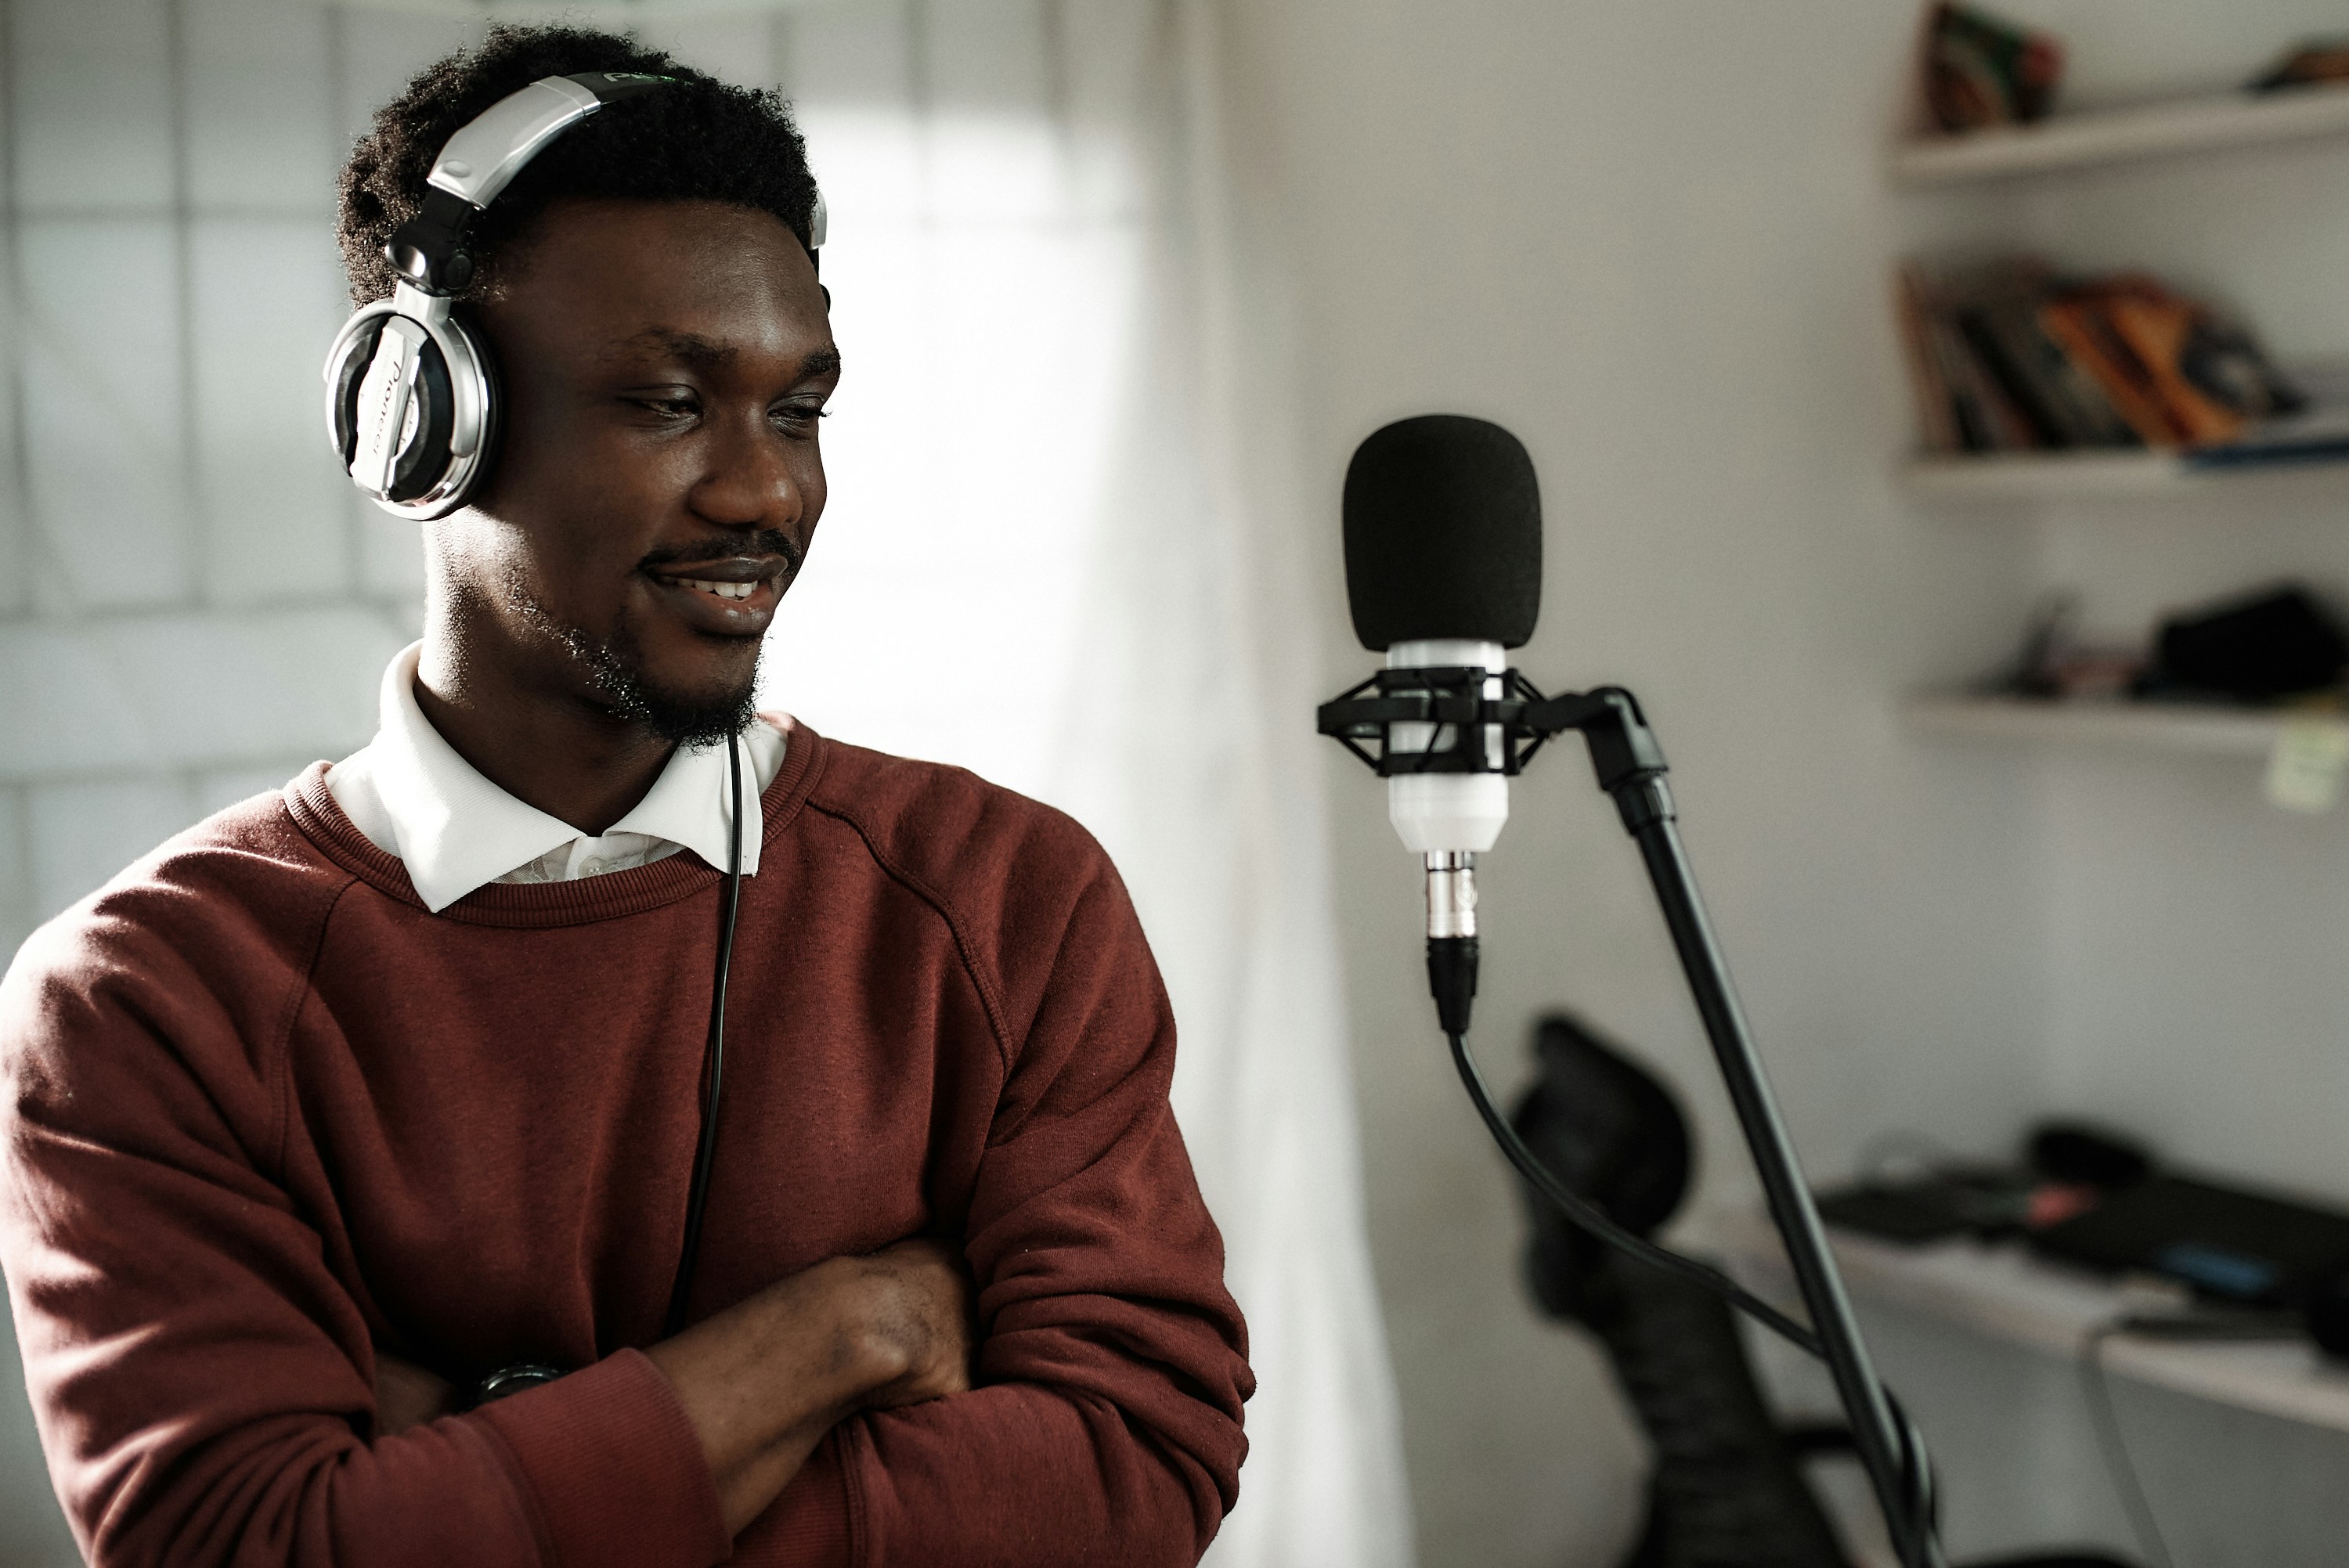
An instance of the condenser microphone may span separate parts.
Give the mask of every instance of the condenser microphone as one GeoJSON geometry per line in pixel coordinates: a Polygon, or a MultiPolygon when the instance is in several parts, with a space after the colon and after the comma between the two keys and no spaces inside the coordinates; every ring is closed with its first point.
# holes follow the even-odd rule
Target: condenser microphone
{"type": "Polygon", "coordinates": [[[1541,559],[1540,510],[1535,471],[1524,446],[1499,426],[1466,417],[1433,414],[1393,423],[1369,436],[1351,459],[1342,495],[1345,567],[1353,625],[1363,645],[1385,655],[1385,667],[1319,707],[1316,726],[1388,781],[1390,820],[1407,849],[1424,857],[1427,875],[1427,965],[1431,994],[1462,1080],[1488,1130],[1524,1179],[1582,1228],[1653,1265],[1703,1285],[1826,1362],[1903,1568],[1943,1568],[1922,1441],[1877,1378],[1679,839],[1664,755],[1634,695],[1619,686],[1547,696],[1506,662],[1506,650],[1528,642],[1537,617],[1541,559]],[[1810,1316],[1803,1325],[1713,1269],[1634,1235],[1542,1162],[1496,1106],[1466,1044],[1479,963],[1474,859],[1495,844],[1508,817],[1508,780],[1547,742],[1573,730],[1586,742],[1595,777],[1640,848],[1810,1316]]]}
{"type": "Polygon", "coordinates": [[[1512,743],[1498,724],[1441,723],[1445,699],[1464,717],[1506,694],[1506,650],[1528,642],[1538,616],[1542,530],[1537,484],[1531,459],[1518,439],[1495,423],[1457,415],[1427,415],[1390,424],[1363,440],[1350,463],[1342,497],[1346,580],[1353,626],[1364,647],[1387,655],[1377,686],[1387,696],[1418,700],[1434,720],[1402,719],[1381,727],[1391,821],[1406,849],[1425,858],[1428,937],[1450,942],[1476,937],[1474,857],[1492,848],[1507,819],[1512,743]]]}

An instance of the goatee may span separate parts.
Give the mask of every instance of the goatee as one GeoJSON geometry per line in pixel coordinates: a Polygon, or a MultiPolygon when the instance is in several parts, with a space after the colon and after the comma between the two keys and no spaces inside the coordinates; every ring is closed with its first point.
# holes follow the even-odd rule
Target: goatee
{"type": "Polygon", "coordinates": [[[693,748],[711,747],[745,729],[755,718],[757,659],[738,686],[717,692],[682,692],[663,687],[650,675],[632,627],[624,616],[608,636],[599,637],[580,627],[556,619],[513,583],[509,590],[515,604],[565,647],[616,717],[643,725],[660,739],[693,748]]]}

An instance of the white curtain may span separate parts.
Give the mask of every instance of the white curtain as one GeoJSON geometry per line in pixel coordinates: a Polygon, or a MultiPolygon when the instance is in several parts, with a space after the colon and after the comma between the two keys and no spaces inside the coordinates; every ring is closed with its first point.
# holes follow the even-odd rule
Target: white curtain
{"type": "Polygon", "coordinates": [[[1369,1265],[1310,728],[1312,657],[1290,551],[1334,525],[1300,517],[1280,481],[1282,443],[1260,356],[1243,342],[1216,142],[1213,11],[1193,0],[912,0],[815,5],[771,17],[765,50],[734,25],[644,28],[743,77],[746,53],[765,54],[797,103],[833,217],[823,265],[847,371],[824,435],[833,500],[769,652],[769,697],[840,738],[957,763],[1070,810],[1102,837],[1129,882],[1174,996],[1181,1034],[1175,1106],[1229,1249],[1229,1283],[1248,1315],[1258,1376],[1241,1500],[1209,1559],[1226,1568],[1401,1568],[1412,1553],[1393,1391],[1369,1265]]]}

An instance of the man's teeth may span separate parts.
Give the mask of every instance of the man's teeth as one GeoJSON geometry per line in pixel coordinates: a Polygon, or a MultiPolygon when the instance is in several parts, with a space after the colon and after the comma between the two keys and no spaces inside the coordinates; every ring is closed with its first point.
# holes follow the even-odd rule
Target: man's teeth
{"type": "Polygon", "coordinates": [[[683,585],[726,599],[740,600],[750,598],[759,584],[750,582],[738,583],[685,578],[679,578],[678,582],[683,585]]]}

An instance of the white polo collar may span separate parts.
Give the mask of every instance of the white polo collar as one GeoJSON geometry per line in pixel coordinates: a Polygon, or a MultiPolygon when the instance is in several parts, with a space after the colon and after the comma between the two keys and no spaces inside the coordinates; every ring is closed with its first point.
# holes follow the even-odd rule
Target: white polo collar
{"type": "MultiPolygon", "coordinates": [[[[329,771],[327,787],[364,834],[400,858],[421,901],[434,912],[564,846],[593,836],[512,796],[481,775],[433,727],[417,702],[414,688],[421,642],[393,658],[380,686],[378,732],[369,746],[329,771]]],[[[647,794],[601,838],[632,834],[689,849],[717,869],[728,865],[730,811],[727,747],[678,748],[647,794]]],[[[776,727],[761,721],[741,737],[746,827],[741,844],[741,871],[755,875],[760,861],[761,818],[758,797],[780,768],[785,738],[776,727]]]]}

